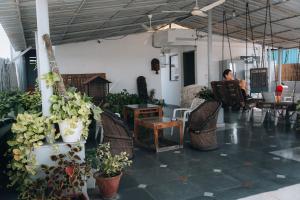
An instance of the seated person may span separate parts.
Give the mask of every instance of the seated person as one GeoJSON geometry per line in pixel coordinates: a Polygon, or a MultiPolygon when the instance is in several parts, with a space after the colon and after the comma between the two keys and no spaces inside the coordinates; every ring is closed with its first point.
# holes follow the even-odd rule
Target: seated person
{"type": "MultiPolygon", "coordinates": [[[[245,102],[245,99],[246,101],[247,95],[246,91],[247,85],[245,80],[239,80],[239,84],[241,91],[242,94],[245,102]]],[[[232,71],[229,69],[225,69],[227,70],[224,70],[223,74],[223,78],[227,81],[235,80],[234,79],[234,77],[232,71]]]]}

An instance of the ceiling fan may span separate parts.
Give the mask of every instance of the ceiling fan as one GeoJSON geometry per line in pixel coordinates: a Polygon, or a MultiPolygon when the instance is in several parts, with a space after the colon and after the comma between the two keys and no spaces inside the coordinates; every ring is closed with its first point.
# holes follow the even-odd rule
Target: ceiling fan
{"type": "Polygon", "coordinates": [[[196,4],[194,8],[193,7],[192,11],[177,10],[171,11],[161,11],[164,13],[189,13],[193,16],[207,17],[207,16],[206,12],[224,3],[225,3],[226,0],[220,0],[206,6],[202,8],[200,8],[198,4],[198,0],[196,0],[196,4]]]}
{"type": "Polygon", "coordinates": [[[141,25],[147,32],[154,33],[156,31],[152,26],[152,19],[153,15],[149,14],[151,15],[148,15],[149,23],[149,27],[143,23],[141,25]]]}

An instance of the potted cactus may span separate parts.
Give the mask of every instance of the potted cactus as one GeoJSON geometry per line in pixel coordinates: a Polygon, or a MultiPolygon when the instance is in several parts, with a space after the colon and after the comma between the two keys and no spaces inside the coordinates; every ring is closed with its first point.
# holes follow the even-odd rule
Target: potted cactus
{"type": "Polygon", "coordinates": [[[123,152],[118,155],[112,155],[110,151],[110,146],[109,142],[104,144],[100,144],[96,150],[96,159],[97,171],[94,175],[95,180],[96,178],[96,183],[98,187],[102,197],[105,199],[110,199],[115,197],[117,193],[119,187],[120,179],[121,179],[124,168],[131,165],[132,161],[129,160],[126,152],[123,152]]]}

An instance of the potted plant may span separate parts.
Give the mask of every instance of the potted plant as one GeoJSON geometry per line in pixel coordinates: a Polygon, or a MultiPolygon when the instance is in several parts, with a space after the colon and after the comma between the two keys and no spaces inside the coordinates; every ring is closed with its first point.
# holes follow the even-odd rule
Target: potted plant
{"type": "Polygon", "coordinates": [[[212,91],[207,87],[204,86],[199,92],[196,96],[197,97],[201,99],[204,99],[205,101],[214,100],[214,95],[212,91]]]}
{"type": "Polygon", "coordinates": [[[91,173],[91,169],[90,165],[80,158],[78,154],[82,150],[80,146],[76,146],[68,144],[65,144],[68,146],[69,150],[66,154],[50,155],[51,160],[56,163],[52,166],[48,167],[50,166],[42,165],[41,167],[45,174],[46,174],[45,179],[47,183],[47,196],[51,197],[55,197],[57,199],[82,199],[83,195],[82,188],[84,187],[86,180],[90,177],[91,173]]]}
{"type": "Polygon", "coordinates": [[[120,181],[124,168],[131,165],[132,161],[129,160],[126,152],[123,152],[118,155],[112,155],[110,151],[110,144],[108,143],[103,143],[105,144],[100,144],[96,150],[96,159],[97,171],[98,172],[94,173],[94,178],[96,179],[96,183],[98,187],[102,197],[106,199],[110,199],[115,197],[117,193],[119,186],[120,181]]]}
{"type": "Polygon", "coordinates": [[[97,119],[99,118],[101,111],[99,107],[94,106],[89,98],[85,95],[81,95],[80,93],[73,91],[68,91],[65,96],[57,95],[52,95],[50,99],[51,103],[52,103],[51,108],[51,119],[59,125],[60,133],[64,142],[69,143],[78,142],[81,138],[81,134],[84,139],[87,139],[88,133],[88,127],[91,121],[89,116],[93,113],[94,118],[97,119]]]}
{"type": "Polygon", "coordinates": [[[36,199],[40,200],[49,199],[79,200],[87,200],[86,196],[83,193],[83,188],[87,179],[91,174],[91,166],[79,157],[78,153],[82,150],[80,146],[66,144],[70,150],[64,154],[60,153],[60,154],[50,156],[51,160],[55,163],[53,166],[49,166],[43,165],[41,167],[43,173],[42,178],[32,179],[24,184],[23,190],[20,192],[19,199],[36,199]]]}
{"type": "Polygon", "coordinates": [[[51,123],[50,119],[39,114],[31,114],[25,113],[23,114],[19,114],[16,119],[16,123],[13,124],[11,129],[13,134],[12,139],[7,142],[9,146],[8,155],[11,159],[8,165],[8,175],[11,182],[9,186],[14,187],[18,190],[22,190],[22,188],[26,182],[30,181],[30,176],[36,174],[36,161],[32,149],[41,146],[44,142],[46,137],[49,133],[54,134],[54,130],[51,123]]]}

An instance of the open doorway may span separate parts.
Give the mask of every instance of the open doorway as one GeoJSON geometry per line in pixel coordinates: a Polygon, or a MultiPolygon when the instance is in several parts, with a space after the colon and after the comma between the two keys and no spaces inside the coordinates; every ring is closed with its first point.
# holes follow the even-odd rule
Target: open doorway
{"type": "Polygon", "coordinates": [[[195,84],[195,51],[191,51],[187,52],[184,52],[183,55],[183,78],[184,86],[192,85],[195,84]]]}

